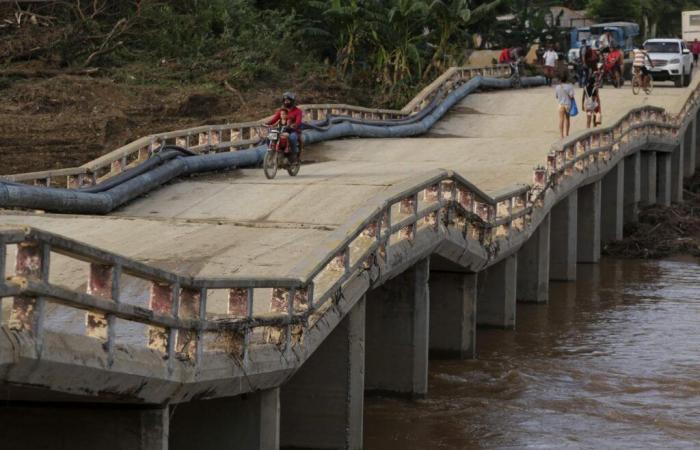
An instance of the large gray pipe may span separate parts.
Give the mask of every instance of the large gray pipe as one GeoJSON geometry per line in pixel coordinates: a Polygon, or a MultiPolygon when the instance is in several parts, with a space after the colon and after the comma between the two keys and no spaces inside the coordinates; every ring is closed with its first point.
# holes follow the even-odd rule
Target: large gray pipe
{"type": "MultiPolygon", "coordinates": [[[[185,156],[192,153],[185,149],[170,149],[161,153],[142,164],[96,186],[79,190],[38,187],[16,183],[0,182],[0,206],[42,210],[62,213],[105,214],[179,176],[210,171],[255,166],[261,164],[267,146],[261,145],[252,149],[214,154],[185,156]]],[[[327,140],[353,136],[359,137],[390,138],[413,136],[425,133],[453,106],[475,90],[481,88],[510,88],[511,79],[497,79],[478,76],[470,80],[449,94],[440,102],[435,100],[421,112],[403,119],[365,122],[347,117],[333,117],[324,125],[315,124],[314,129],[304,131],[304,143],[310,144],[327,140]]],[[[523,86],[544,85],[544,77],[525,77],[520,80],[523,86]]]]}

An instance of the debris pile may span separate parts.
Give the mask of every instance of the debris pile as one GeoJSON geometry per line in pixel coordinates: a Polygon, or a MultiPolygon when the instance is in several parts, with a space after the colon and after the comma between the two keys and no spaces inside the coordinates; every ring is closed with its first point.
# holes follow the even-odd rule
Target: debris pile
{"type": "Polygon", "coordinates": [[[700,172],[684,182],[684,204],[674,204],[670,207],[652,206],[641,209],[638,223],[631,224],[625,227],[623,240],[610,243],[603,248],[603,254],[619,257],[630,258],[660,258],[673,255],[688,255],[700,257],[700,172]]]}

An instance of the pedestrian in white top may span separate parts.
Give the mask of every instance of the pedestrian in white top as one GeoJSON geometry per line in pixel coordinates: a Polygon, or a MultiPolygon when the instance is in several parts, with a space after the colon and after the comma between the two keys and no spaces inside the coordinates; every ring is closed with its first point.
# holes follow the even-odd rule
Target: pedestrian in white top
{"type": "Polygon", "coordinates": [[[574,102],[575,93],[573,85],[568,82],[568,74],[564,71],[561,76],[561,82],[555,89],[555,96],[558,103],[559,126],[561,139],[569,135],[570,123],[570,113],[573,100],[574,102]]]}
{"type": "Polygon", "coordinates": [[[551,85],[554,76],[556,64],[558,59],[558,55],[553,49],[551,45],[547,49],[543,56],[544,62],[544,73],[546,80],[546,85],[551,85]]]}

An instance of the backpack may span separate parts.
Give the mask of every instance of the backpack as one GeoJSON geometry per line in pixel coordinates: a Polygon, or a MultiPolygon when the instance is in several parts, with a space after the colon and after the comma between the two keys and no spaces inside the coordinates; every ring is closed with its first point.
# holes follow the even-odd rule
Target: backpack
{"type": "Polygon", "coordinates": [[[586,50],[586,60],[589,64],[598,62],[598,55],[589,45],[586,50]]]}

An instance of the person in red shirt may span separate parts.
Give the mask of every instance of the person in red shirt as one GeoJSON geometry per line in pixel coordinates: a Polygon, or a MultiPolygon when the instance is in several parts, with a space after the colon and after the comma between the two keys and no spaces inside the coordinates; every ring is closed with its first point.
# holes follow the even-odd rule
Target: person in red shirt
{"type": "Polygon", "coordinates": [[[510,52],[510,48],[504,47],[506,48],[503,48],[499,56],[498,60],[499,64],[507,64],[511,62],[510,52]]]}
{"type": "Polygon", "coordinates": [[[700,54],[700,43],[696,37],[691,45],[690,49],[694,59],[694,63],[697,64],[698,58],[700,54]]]}
{"type": "Polygon", "coordinates": [[[299,153],[299,147],[301,139],[302,112],[303,111],[296,106],[296,99],[294,94],[290,92],[285,92],[283,95],[283,106],[277,110],[273,116],[267,123],[267,125],[273,125],[280,121],[282,115],[282,111],[286,109],[287,115],[287,122],[286,126],[289,131],[289,139],[294,157],[296,157],[299,153]]]}

